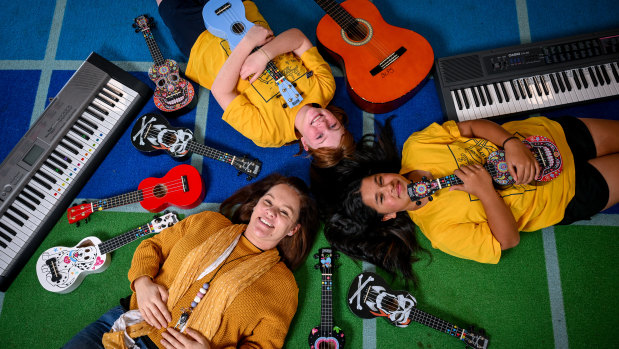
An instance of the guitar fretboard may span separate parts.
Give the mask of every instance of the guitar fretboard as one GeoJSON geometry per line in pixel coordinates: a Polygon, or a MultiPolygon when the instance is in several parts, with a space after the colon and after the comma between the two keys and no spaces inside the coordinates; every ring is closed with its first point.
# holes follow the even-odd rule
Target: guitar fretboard
{"type": "Polygon", "coordinates": [[[409,317],[412,320],[419,323],[455,337],[462,339],[466,331],[446,321],[434,316],[424,312],[416,308],[413,308],[409,317]]]}
{"type": "Polygon", "coordinates": [[[315,0],[318,5],[343,29],[347,31],[352,28],[357,24],[357,20],[338,3],[333,0],[315,0]]]}
{"type": "Polygon", "coordinates": [[[276,83],[280,81],[280,79],[285,78],[284,76],[274,63],[273,61],[269,61],[267,64],[265,71],[274,79],[276,83]]]}
{"type": "Polygon", "coordinates": [[[321,306],[321,320],[320,327],[322,333],[329,334],[333,327],[333,318],[332,311],[333,307],[332,300],[332,274],[323,273],[322,276],[321,306]]]}
{"type": "Polygon", "coordinates": [[[193,141],[189,141],[187,147],[188,150],[194,153],[227,163],[232,165],[236,157],[232,155],[218,150],[193,141]]]}
{"type": "Polygon", "coordinates": [[[139,238],[154,232],[150,224],[146,224],[127,232],[121,235],[117,236],[98,245],[101,254],[106,254],[115,250],[129,243],[134,241],[139,238]]]}
{"type": "Polygon", "coordinates": [[[130,204],[139,202],[143,200],[143,194],[142,190],[135,191],[119,195],[106,199],[102,199],[92,203],[92,211],[104,210],[116,207],[130,204]]]}
{"type": "Polygon", "coordinates": [[[151,32],[150,29],[143,29],[142,32],[154,62],[157,66],[161,65],[165,63],[165,61],[151,32]]]}

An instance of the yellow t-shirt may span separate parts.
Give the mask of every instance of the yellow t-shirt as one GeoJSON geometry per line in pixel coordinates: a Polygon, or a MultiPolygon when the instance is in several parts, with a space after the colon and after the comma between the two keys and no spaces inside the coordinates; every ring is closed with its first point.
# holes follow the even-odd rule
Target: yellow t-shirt
{"type": "MultiPolygon", "coordinates": [[[[408,212],[414,222],[431,242],[433,247],[460,258],[469,259],[485,263],[498,263],[501,255],[501,244],[495,239],[488,226],[486,214],[481,203],[477,198],[462,191],[443,189],[433,194],[434,200],[417,210],[408,212]]],[[[564,132],[559,124],[543,116],[505,123],[502,127],[521,139],[534,135],[540,135],[549,138],[557,145],[562,156],[563,171],[556,179],[541,185],[513,185],[498,191],[514,216],[520,231],[534,231],[557,223],[563,218],[565,209],[575,192],[575,174],[573,157],[565,138],[564,132]]],[[[440,125],[435,123],[420,132],[413,133],[404,144],[403,150],[401,175],[414,170],[427,170],[436,178],[450,175],[460,166],[474,164],[484,164],[489,154],[499,148],[485,139],[468,138],[461,136],[457,124],[453,120],[440,125]]]]}
{"type": "MultiPolygon", "coordinates": [[[[235,89],[239,95],[227,106],[222,118],[235,129],[261,147],[278,147],[297,139],[295,133],[294,122],[297,111],[305,104],[318,103],[323,107],[329,104],[335,93],[335,82],[330,67],[318,52],[317,48],[313,47],[298,57],[291,52],[277,56],[272,60],[288,81],[296,84],[296,88],[304,100],[294,108],[284,107],[285,102],[279,93],[279,87],[266,71],[252,84],[240,78],[235,89]]],[[[228,42],[205,31],[198,37],[191,51],[185,75],[203,86],[210,89],[215,78],[230,53],[228,42]]],[[[256,24],[269,27],[253,2],[244,1],[247,19],[256,24]]]]}

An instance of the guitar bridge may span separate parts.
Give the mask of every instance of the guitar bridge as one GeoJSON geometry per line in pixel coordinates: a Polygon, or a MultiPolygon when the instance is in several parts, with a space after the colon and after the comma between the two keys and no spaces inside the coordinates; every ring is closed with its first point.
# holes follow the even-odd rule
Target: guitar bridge
{"type": "Polygon", "coordinates": [[[371,75],[375,76],[381,72],[398,59],[407,51],[405,47],[402,46],[397,50],[382,61],[375,67],[370,71],[371,75]]]}
{"type": "Polygon", "coordinates": [[[49,268],[52,276],[51,279],[54,282],[58,282],[61,278],[60,274],[59,274],[55,258],[50,258],[45,262],[49,268]]]}

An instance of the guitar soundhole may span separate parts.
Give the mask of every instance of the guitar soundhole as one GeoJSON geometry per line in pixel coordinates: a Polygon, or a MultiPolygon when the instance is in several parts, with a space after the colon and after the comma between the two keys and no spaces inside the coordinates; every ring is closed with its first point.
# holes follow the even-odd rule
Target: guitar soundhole
{"type": "Polygon", "coordinates": [[[166,132],[166,133],[162,138],[162,139],[168,147],[176,143],[177,141],[177,136],[175,132],[166,132]]]}
{"type": "Polygon", "coordinates": [[[245,28],[243,24],[239,22],[237,22],[233,24],[231,30],[232,28],[232,32],[236,34],[240,34],[244,32],[245,28]]]}
{"type": "Polygon", "coordinates": [[[158,198],[160,198],[166,195],[167,191],[167,189],[165,185],[163,184],[159,184],[155,186],[153,190],[153,195],[158,198]]]}
{"type": "Polygon", "coordinates": [[[367,36],[368,34],[368,28],[364,23],[357,21],[356,23],[345,30],[346,36],[351,40],[357,42],[363,41],[367,36]]]}

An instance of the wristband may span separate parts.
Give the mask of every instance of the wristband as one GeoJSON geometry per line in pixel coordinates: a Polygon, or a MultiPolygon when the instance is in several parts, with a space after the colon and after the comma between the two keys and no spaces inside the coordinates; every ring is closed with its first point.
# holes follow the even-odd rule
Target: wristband
{"type": "Polygon", "coordinates": [[[510,140],[513,139],[517,139],[517,140],[519,139],[515,136],[511,136],[504,140],[503,144],[502,145],[503,150],[505,148],[505,144],[510,140]]]}
{"type": "Polygon", "coordinates": [[[267,53],[266,52],[266,51],[261,48],[257,49],[262,52],[266,57],[269,60],[267,61],[271,61],[271,59],[267,53]]]}

